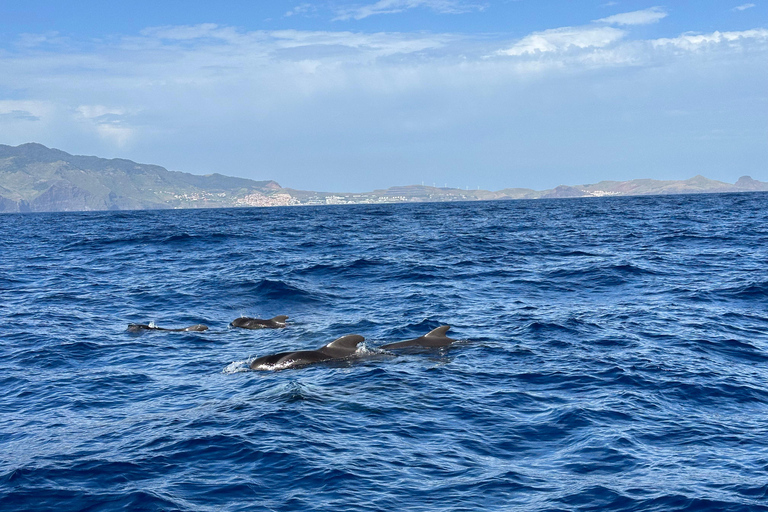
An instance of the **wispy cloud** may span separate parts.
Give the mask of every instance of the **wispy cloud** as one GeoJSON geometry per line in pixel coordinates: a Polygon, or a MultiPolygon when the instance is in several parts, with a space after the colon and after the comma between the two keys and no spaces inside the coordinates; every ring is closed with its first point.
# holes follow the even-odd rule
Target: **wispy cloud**
{"type": "Polygon", "coordinates": [[[252,57],[267,56],[276,51],[295,48],[324,48],[326,55],[333,56],[333,49],[356,49],[377,57],[402,53],[410,53],[443,46],[447,42],[456,38],[450,34],[420,35],[401,33],[366,33],[346,31],[314,31],[284,30],[244,32],[232,27],[226,27],[213,24],[200,24],[202,25],[157,27],[149,28],[142,31],[143,39],[130,39],[132,43],[142,46],[155,47],[159,44],[167,50],[184,48],[183,44],[189,44],[198,49],[213,48],[226,49],[227,54],[234,50],[251,52],[252,57]]]}
{"type": "MultiPolygon", "coordinates": [[[[593,25],[589,26],[564,27],[536,32],[522,38],[509,48],[496,52],[501,55],[516,56],[568,51],[576,49],[592,49],[608,47],[624,39],[629,33],[625,30],[613,27],[593,25]]],[[[648,9],[618,14],[596,20],[593,22],[608,25],[617,25],[628,26],[654,23],[667,16],[666,11],[659,7],[653,7],[648,9]]]]}
{"type": "Polygon", "coordinates": [[[68,39],[57,32],[49,32],[42,34],[30,34],[26,33],[19,36],[15,43],[16,47],[26,47],[28,48],[50,46],[59,46],[67,43],[68,39]]]}
{"type": "Polygon", "coordinates": [[[297,15],[307,15],[315,13],[317,11],[317,7],[313,4],[307,3],[302,4],[298,5],[284,14],[285,17],[289,17],[297,15]]]}
{"type": "Polygon", "coordinates": [[[130,126],[129,117],[124,108],[112,108],[101,105],[81,105],[75,108],[76,117],[97,133],[100,138],[108,140],[118,147],[124,147],[135,136],[136,128],[130,126]]]}
{"type": "Polygon", "coordinates": [[[40,117],[35,115],[28,111],[22,110],[12,110],[8,112],[0,112],[0,119],[4,119],[20,121],[39,121],[40,117]]]}
{"type": "MultiPolygon", "coordinates": [[[[445,33],[366,33],[347,31],[251,31],[213,24],[151,28],[131,37],[69,42],[61,46],[17,47],[0,53],[0,91],[13,91],[13,98],[0,96],[0,140],[15,144],[33,140],[90,154],[118,155],[193,172],[221,172],[261,178],[279,176],[283,185],[317,188],[367,187],[354,181],[379,174],[382,186],[423,178],[420,169],[455,168],[458,176],[466,176],[466,169],[525,167],[537,170],[550,155],[568,153],[574,160],[591,158],[617,138],[616,131],[632,129],[622,116],[649,118],[647,132],[625,132],[626,140],[662,141],[661,132],[675,139],[652,114],[661,106],[691,110],[691,129],[707,125],[712,116],[695,117],[695,109],[709,109],[721,99],[748,106],[747,120],[757,119],[752,98],[763,98],[767,74],[762,64],[768,55],[768,29],[690,34],[658,39],[634,39],[632,25],[589,24],[538,31],[510,41],[445,33]],[[342,167],[365,170],[330,183],[325,179],[342,167]],[[241,148],[236,151],[211,151],[211,147],[241,148]]],[[[615,144],[618,162],[630,161],[627,154],[652,167],[637,143],[615,144]]],[[[595,160],[584,168],[613,164],[595,160]]],[[[562,168],[564,159],[552,158],[553,165],[562,168]]]]}
{"type": "Polygon", "coordinates": [[[652,7],[647,9],[623,13],[618,14],[599,19],[593,21],[610,24],[625,25],[641,25],[655,23],[664,18],[669,14],[661,7],[652,7]]]}
{"type": "Polygon", "coordinates": [[[206,23],[205,24],[178,26],[170,26],[152,27],[145,29],[141,32],[142,35],[163,40],[172,40],[176,41],[210,39],[217,39],[225,41],[233,41],[243,35],[232,27],[223,27],[213,23],[206,23]]]}
{"type": "Polygon", "coordinates": [[[50,110],[46,104],[37,101],[23,100],[0,100],[0,118],[9,121],[38,121],[50,114],[50,110]]]}
{"type": "Polygon", "coordinates": [[[745,42],[750,41],[764,44],[768,43],[768,29],[754,29],[743,31],[721,32],[717,31],[706,34],[685,34],[675,38],[662,38],[651,41],[651,44],[655,47],[675,47],[679,49],[690,51],[697,51],[702,49],[707,46],[722,44],[727,44],[736,45],[745,42]]]}
{"type": "Polygon", "coordinates": [[[523,38],[507,49],[499,51],[500,55],[518,56],[528,54],[563,51],[575,48],[593,48],[606,46],[619,40],[625,36],[625,31],[610,27],[564,27],[533,33],[523,38]]]}
{"type": "Polygon", "coordinates": [[[442,14],[457,14],[481,10],[485,9],[485,4],[481,4],[464,0],[379,0],[378,2],[371,4],[353,6],[338,9],[336,20],[347,20],[351,19],[360,20],[374,15],[398,13],[417,8],[426,8],[442,14]]]}
{"type": "MultiPolygon", "coordinates": [[[[540,55],[548,55],[574,65],[599,51],[604,55],[634,54],[633,63],[642,62],[641,55],[651,56],[654,48],[673,47],[693,50],[720,44],[743,47],[759,46],[761,51],[768,42],[768,29],[681,35],[674,38],[632,40],[628,29],[594,25],[556,28],[532,33],[507,45],[450,34],[396,33],[376,33],[284,30],[274,31],[244,31],[233,27],[205,25],[148,28],[139,35],[120,40],[100,41],[99,45],[66,46],[56,51],[29,50],[0,54],[0,66],[8,72],[0,75],[0,90],[41,91],[40,97],[61,97],[61,94],[42,94],[43,88],[56,88],[78,98],[92,97],[96,93],[87,83],[98,79],[98,96],[108,99],[115,90],[142,88],[164,94],[175,84],[200,88],[237,83],[257,84],[262,87],[275,85],[281,91],[280,79],[296,73],[310,73],[316,76],[300,84],[289,82],[291,86],[307,86],[322,76],[339,83],[343,78],[363,71],[381,75],[396,69],[415,77],[432,66],[462,74],[461,69],[469,65],[492,66],[497,57],[503,57],[498,65],[507,68],[511,58],[521,62],[535,62],[540,55]]],[[[123,103],[94,98],[89,101],[80,101],[72,107],[83,118],[107,121],[103,116],[120,116],[121,123],[136,115],[136,109],[125,107],[123,103]]],[[[0,113],[27,111],[38,117],[44,116],[32,106],[16,102],[1,104],[0,113]]]]}
{"type": "Polygon", "coordinates": [[[735,7],[731,10],[738,11],[743,11],[752,8],[756,6],[754,3],[747,3],[735,7]]]}

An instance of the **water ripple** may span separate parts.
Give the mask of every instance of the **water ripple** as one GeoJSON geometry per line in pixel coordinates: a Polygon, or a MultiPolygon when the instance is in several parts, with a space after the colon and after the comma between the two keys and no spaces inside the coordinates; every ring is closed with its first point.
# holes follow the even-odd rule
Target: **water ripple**
{"type": "Polygon", "coordinates": [[[741,511],[767,510],[768,432],[768,320],[764,271],[768,256],[768,194],[750,194],[367,206],[0,215],[0,326],[0,510],[302,510],[741,511]],[[359,357],[341,362],[275,372],[253,372],[247,364],[260,354],[313,349],[352,332],[367,337],[359,357]],[[459,343],[447,349],[398,354],[376,348],[385,343],[418,337],[446,323],[459,343]],[[286,329],[253,331],[227,327],[239,315],[269,318],[280,313],[290,316],[286,329]],[[204,332],[126,332],[127,323],[151,323],[170,328],[203,323],[211,328],[204,332]]]}

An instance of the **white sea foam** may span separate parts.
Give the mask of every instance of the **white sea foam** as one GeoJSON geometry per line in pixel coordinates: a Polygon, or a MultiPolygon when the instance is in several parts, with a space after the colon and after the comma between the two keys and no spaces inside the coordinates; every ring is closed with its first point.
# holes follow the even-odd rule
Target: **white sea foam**
{"type": "Polygon", "coordinates": [[[229,364],[223,371],[224,374],[231,374],[249,371],[249,361],[236,361],[229,364]]]}
{"type": "Polygon", "coordinates": [[[378,354],[385,352],[383,350],[375,347],[368,347],[366,343],[364,342],[357,346],[356,351],[352,355],[352,357],[359,357],[378,354]]]}

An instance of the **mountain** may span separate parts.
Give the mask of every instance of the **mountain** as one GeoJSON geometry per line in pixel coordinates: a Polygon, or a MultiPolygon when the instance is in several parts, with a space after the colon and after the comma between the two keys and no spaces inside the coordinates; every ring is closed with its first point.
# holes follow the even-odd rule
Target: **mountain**
{"type": "Polygon", "coordinates": [[[361,194],[338,194],[326,196],[325,203],[343,204],[354,203],[453,201],[570,198],[593,197],[685,194],[768,191],[768,183],[758,181],[746,176],[741,177],[734,185],[706,178],[702,176],[696,176],[687,180],[663,180],[641,179],[626,181],[603,181],[598,183],[574,186],[561,185],[553,189],[539,191],[523,188],[510,188],[497,191],[440,188],[416,185],[394,187],[361,194]]]}
{"type": "Polygon", "coordinates": [[[282,189],[275,181],[257,181],[214,174],[202,176],[168,170],[160,166],[141,164],[122,159],[106,159],[90,156],[77,156],[31,142],[16,147],[0,145],[0,212],[112,210],[247,206],[292,204],[290,196],[281,193],[282,189]]]}
{"type": "Polygon", "coordinates": [[[571,186],[562,185],[550,190],[539,191],[521,188],[504,189],[497,191],[471,190],[413,185],[392,187],[364,193],[335,193],[307,191],[283,188],[273,180],[259,181],[225,176],[220,174],[200,175],[171,171],[156,165],[140,164],[126,159],[105,159],[92,156],[76,156],[35,143],[16,146],[0,145],[0,212],[30,212],[260,206],[450,201],[560,198],[768,191],[768,184],[743,175],[734,185],[697,176],[687,180],[662,180],[640,179],[625,181],[604,181],[594,184],[571,186]]]}

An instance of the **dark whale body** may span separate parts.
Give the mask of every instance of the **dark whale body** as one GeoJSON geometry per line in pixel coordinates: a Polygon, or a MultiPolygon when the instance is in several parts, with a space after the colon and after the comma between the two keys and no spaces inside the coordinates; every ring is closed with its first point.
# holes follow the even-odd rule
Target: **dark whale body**
{"type": "Polygon", "coordinates": [[[364,341],[364,337],[357,335],[347,335],[333,341],[316,350],[285,352],[259,357],[250,363],[250,368],[254,370],[273,370],[299,367],[315,363],[344,359],[352,355],[356,352],[358,344],[364,341]]]}
{"type": "Polygon", "coordinates": [[[282,328],[286,326],[285,320],[289,317],[285,315],[279,315],[267,320],[247,317],[241,317],[236,319],[230,323],[230,327],[236,327],[248,329],[278,328],[282,328]]]}
{"type": "Polygon", "coordinates": [[[129,324],[127,328],[128,332],[141,332],[145,330],[152,330],[172,332],[200,332],[208,330],[207,326],[200,324],[195,325],[183,328],[163,328],[145,324],[129,324]]]}
{"type": "Polygon", "coordinates": [[[450,329],[450,326],[446,325],[436,328],[425,335],[418,338],[384,345],[379,348],[386,349],[417,348],[437,348],[446,347],[457,341],[445,336],[446,332],[450,329]]]}

